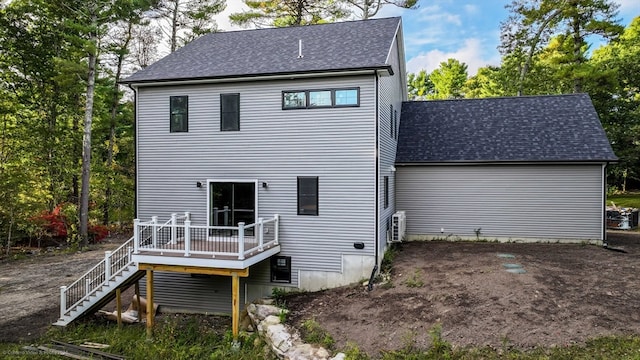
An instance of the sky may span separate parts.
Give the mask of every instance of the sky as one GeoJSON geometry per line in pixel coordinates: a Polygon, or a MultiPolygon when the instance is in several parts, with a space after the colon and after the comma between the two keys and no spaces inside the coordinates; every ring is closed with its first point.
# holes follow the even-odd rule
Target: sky
{"type": "MultiPolygon", "coordinates": [[[[420,0],[418,9],[407,10],[390,5],[385,6],[375,17],[402,16],[407,66],[407,72],[417,72],[424,68],[429,73],[449,58],[454,58],[468,65],[468,75],[474,75],[480,67],[500,64],[500,55],[497,49],[500,41],[500,22],[505,20],[509,14],[504,7],[512,0],[420,0]]],[[[634,17],[640,16],[640,0],[616,0],[620,4],[619,17],[623,25],[628,25],[634,17]]],[[[240,0],[227,0],[227,9],[216,18],[219,28],[223,30],[238,30],[242,28],[231,25],[228,20],[228,14],[241,11],[244,3],[240,0]]],[[[595,42],[592,48],[598,47],[597,38],[595,42]]]]}

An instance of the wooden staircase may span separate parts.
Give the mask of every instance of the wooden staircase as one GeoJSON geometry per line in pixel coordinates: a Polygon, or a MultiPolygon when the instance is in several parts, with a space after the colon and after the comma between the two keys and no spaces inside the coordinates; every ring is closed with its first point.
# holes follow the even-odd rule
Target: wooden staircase
{"type": "Polygon", "coordinates": [[[69,286],[62,286],[60,298],[60,318],[53,325],[65,326],[82,316],[97,310],[105,305],[114,298],[118,288],[126,288],[140,279],[145,275],[145,271],[139,271],[137,263],[132,261],[133,245],[133,237],[112,252],[107,251],[103,260],[69,286]]]}

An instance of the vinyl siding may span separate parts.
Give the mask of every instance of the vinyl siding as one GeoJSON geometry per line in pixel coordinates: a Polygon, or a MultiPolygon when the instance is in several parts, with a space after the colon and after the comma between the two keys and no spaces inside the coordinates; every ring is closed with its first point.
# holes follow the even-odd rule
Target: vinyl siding
{"type": "MultiPolygon", "coordinates": [[[[395,190],[396,183],[395,174],[392,170],[395,162],[400,116],[401,105],[406,93],[402,80],[405,74],[398,59],[404,58],[404,54],[400,54],[398,38],[396,38],[390,51],[389,62],[396,73],[392,76],[379,76],[379,96],[378,111],[379,133],[379,162],[378,179],[379,183],[378,190],[378,208],[379,216],[378,229],[379,255],[383,254],[386,247],[387,235],[387,223],[395,211],[395,190]],[[384,208],[384,176],[389,176],[389,207],[384,208]],[[393,138],[390,133],[393,122],[390,104],[398,116],[393,138]]],[[[379,262],[383,256],[379,256],[379,262]]]]}
{"type": "MultiPolygon", "coordinates": [[[[166,220],[172,212],[191,211],[193,224],[207,224],[207,187],[197,188],[196,181],[206,183],[207,179],[226,180],[256,180],[268,183],[268,188],[258,187],[258,217],[270,217],[277,213],[281,215],[280,238],[282,249],[280,255],[292,257],[292,285],[296,286],[298,270],[340,272],[342,264],[341,254],[373,255],[375,163],[375,77],[371,75],[314,79],[185,86],[143,87],[138,92],[137,146],[138,160],[138,218],[147,219],[155,215],[166,220]],[[339,88],[360,87],[360,107],[282,110],[282,91],[339,88]],[[297,176],[319,176],[319,216],[297,216],[297,176]],[[220,131],[220,93],[240,93],[240,131],[220,131]],[[169,133],[169,97],[174,95],[189,95],[189,133],[169,133]],[[363,250],[354,249],[355,241],[366,243],[363,250]]],[[[250,282],[262,282],[269,279],[267,274],[251,274],[250,282]]],[[[201,290],[195,289],[181,293],[183,297],[193,296],[201,290]]]]}
{"type": "Polygon", "coordinates": [[[449,166],[398,166],[397,209],[407,211],[407,233],[411,235],[460,236],[475,236],[474,229],[481,229],[481,237],[489,239],[496,238],[581,239],[602,240],[603,202],[602,165],[480,165],[476,166],[454,165],[449,166]]]}

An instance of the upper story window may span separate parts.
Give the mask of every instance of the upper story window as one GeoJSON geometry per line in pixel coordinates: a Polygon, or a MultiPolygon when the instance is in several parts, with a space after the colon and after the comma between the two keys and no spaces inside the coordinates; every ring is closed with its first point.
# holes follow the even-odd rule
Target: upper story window
{"type": "Polygon", "coordinates": [[[240,94],[236,93],[231,94],[220,94],[220,131],[240,131],[240,94]]]}
{"type": "Polygon", "coordinates": [[[170,96],[170,132],[188,132],[188,96],[170,96]]]}
{"type": "Polygon", "coordinates": [[[282,96],[282,109],[298,109],[324,107],[355,107],[359,106],[359,88],[349,88],[345,89],[333,89],[309,90],[283,91],[282,96]]]}
{"type": "Polygon", "coordinates": [[[299,91],[295,92],[283,92],[283,108],[288,109],[303,108],[307,107],[306,95],[306,91],[299,91]]]}

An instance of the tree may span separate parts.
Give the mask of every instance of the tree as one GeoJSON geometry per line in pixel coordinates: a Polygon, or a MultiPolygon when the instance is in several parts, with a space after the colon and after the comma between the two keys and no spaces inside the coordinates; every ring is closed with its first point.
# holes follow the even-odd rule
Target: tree
{"type": "Polygon", "coordinates": [[[463,97],[462,89],[467,79],[467,65],[458,61],[458,60],[450,58],[445,62],[441,62],[439,68],[435,69],[429,76],[429,80],[433,83],[434,89],[434,93],[427,96],[430,99],[442,99],[459,98],[463,97]]]}
{"type": "Polygon", "coordinates": [[[349,7],[356,8],[360,14],[355,16],[362,19],[368,19],[374,17],[383,6],[388,5],[393,5],[401,8],[412,9],[418,8],[417,7],[418,0],[341,0],[349,7]]]}
{"type": "Polygon", "coordinates": [[[585,53],[586,37],[592,35],[597,35],[607,38],[615,38],[620,32],[622,28],[616,19],[618,5],[608,0],[515,0],[507,6],[511,13],[510,17],[505,21],[501,23],[501,51],[503,55],[513,55],[520,60],[519,73],[519,84],[518,95],[522,95],[524,91],[524,82],[532,66],[532,62],[539,49],[548,45],[550,40],[556,35],[563,35],[562,40],[567,42],[566,51],[569,56],[568,63],[573,69],[572,73],[573,92],[580,92],[582,87],[584,70],[582,66],[586,61],[585,53]]]}
{"type": "Polygon", "coordinates": [[[174,52],[179,47],[206,33],[217,31],[217,26],[213,17],[224,10],[226,4],[225,0],[161,0],[155,11],[155,17],[163,19],[166,25],[160,28],[169,36],[169,41],[170,52],[174,52]]]}
{"type": "Polygon", "coordinates": [[[610,182],[626,192],[628,180],[640,181],[640,65],[638,61],[640,57],[640,17],[635,17],[619,38],[594,51],[591,61],[595,73],[602,74],[585,85],[591,96],[615,152],[620,159],[619,163],[609,167],[610,182]]]}
{"type": "Polygon", "coordinates": [[[249,10],[242,12],[234,13],[229,16],[230,21],[235,24],[246,27],[253,26],[260,28],[265,27],[282,27],[306,25],[337,21],[348,17],[349,13],[345,11],[339,2],[334,0],[243,0],[249,10]]]}
{"type": "Polygon", "coordinates": [[[428,95],[432,94],[434,90],[434,86],[425,70],[421,70],[416,74],[412,73],[408,73],[407,76],[408,96],[410,100],[425,100],[428,95]]]}

